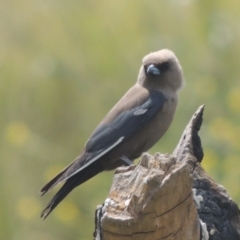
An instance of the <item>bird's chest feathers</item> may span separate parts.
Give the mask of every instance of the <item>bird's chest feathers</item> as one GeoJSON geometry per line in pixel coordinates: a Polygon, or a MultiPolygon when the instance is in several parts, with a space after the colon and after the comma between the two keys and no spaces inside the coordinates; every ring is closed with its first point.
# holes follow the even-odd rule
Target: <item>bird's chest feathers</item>
{"type": "Polygon", "coordinates": [[[168,115],[174,114],[176,107],[177,103],[177,99],[173,97],[169,97],[171,98],[168,98],[165,102],[163,106],[162,113],[168,115]]]}
{"type": "Polygon", "coordinates": [[[175,112],[175,111],[177,104],[177,99],[173,97],[169,97],[165,102],[161,110],[158,112],[153,121],[155,127],[154,131],[161,133],[163,130],[164,129],[168,130],[167,129],[170,125],[173,119],[175,112]]]}

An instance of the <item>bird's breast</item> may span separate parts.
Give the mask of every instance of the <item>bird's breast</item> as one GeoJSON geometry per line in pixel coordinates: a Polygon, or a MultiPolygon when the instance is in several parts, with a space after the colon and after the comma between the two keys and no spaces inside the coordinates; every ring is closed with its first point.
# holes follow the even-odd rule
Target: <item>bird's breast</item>
{"type": "Polygon", "coordinates": [[[168,129],[172,122],[175,113],[177,102],[174,98],[170,98],[164,103],[163,107],[156,115],[150,123],[145,126],[139,134],[142,138],[143,140],[141,143],[145,145],[139,148],[144,151],[143,152],[148,150],[158,141],[159,141],[168,129]]]}

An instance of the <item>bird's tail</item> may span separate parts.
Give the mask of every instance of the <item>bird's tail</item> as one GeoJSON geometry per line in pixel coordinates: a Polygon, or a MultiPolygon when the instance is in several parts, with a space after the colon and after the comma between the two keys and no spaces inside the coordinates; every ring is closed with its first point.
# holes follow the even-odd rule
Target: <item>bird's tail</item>
{"type": "Polygon", "coordinates": [[[44,220],[58,204],[73,190],[74,186],[74,185],[71,181],[71,179],[68,180],[57,193],[48,204],[46,208],[42,211],[41,216],[42,219],[44,220]]]}
{"type": "Polygon", "coordinates": [[[41,216],[41,218],[45,219],[60,202],[76,187],[81,184],[88,180],[99,173],[103,171],[103,170],[99,162],[95,162],[73,176],[66,181],[65,183],[52,199],[48,204],[46,208],[42,211],[41,216]]]}
{"type": "Polygon", "coordinates": [[[53,188],[61,182],[64,177],[64,176],[68,169],[72,166],[75,161],[74,161],[59,173],[51,180],[41,188],[40,193],[42,197],[46,192],[47,192],[53,188]]]}

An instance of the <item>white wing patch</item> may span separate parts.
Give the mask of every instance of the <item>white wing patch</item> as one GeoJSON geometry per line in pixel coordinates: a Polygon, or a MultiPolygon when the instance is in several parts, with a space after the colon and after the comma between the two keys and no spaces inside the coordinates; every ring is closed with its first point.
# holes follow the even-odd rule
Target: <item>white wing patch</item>
{"type": "Polygon", "coordinates": [[[148,111],[148,109],[140,109],[136,110],[133,114],[133,115],[138,116],[138,115],[142,115],[148,111]]]}
{"type": "Polygon", "coordinates": [[[124,138],[125,137],[122,137],[118,139],[115,143],[105,150],[100,153],[100,154],[96,156],[85,164],[80,168],[78,169],[67,177],[61,181],[59,183],[67,180],[73,176],[77,173],[79,172],[91,164],[96,160],[103,156],[104,154],[108,152],[113,148],[119,144],[124,138]]]}

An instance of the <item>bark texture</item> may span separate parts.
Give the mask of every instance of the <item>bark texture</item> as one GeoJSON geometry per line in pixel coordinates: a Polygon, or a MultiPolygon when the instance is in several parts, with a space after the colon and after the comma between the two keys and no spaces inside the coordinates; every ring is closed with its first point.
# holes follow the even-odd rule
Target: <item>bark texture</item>
{"type": "Polygon", "coordinates": [[[203,158],[203,151],[200,138],[198,132],[201,126],[204,106],[200,106],[185,129],[177,147],[172,154],[163,154],[157,153],[153,156],[145,153],[138,164],[116,169],[112,185],[108,196],[103,205],[97,207],[95,218],[95,229],[94,236],[96,240],[158,240],[162,239],[167,240],[217,240],[221,239],[225,240],[240,240],[240,213],[238,207],[232,200],[224,188],[213,181],[206,173],[200,164],[203,158]]]}

